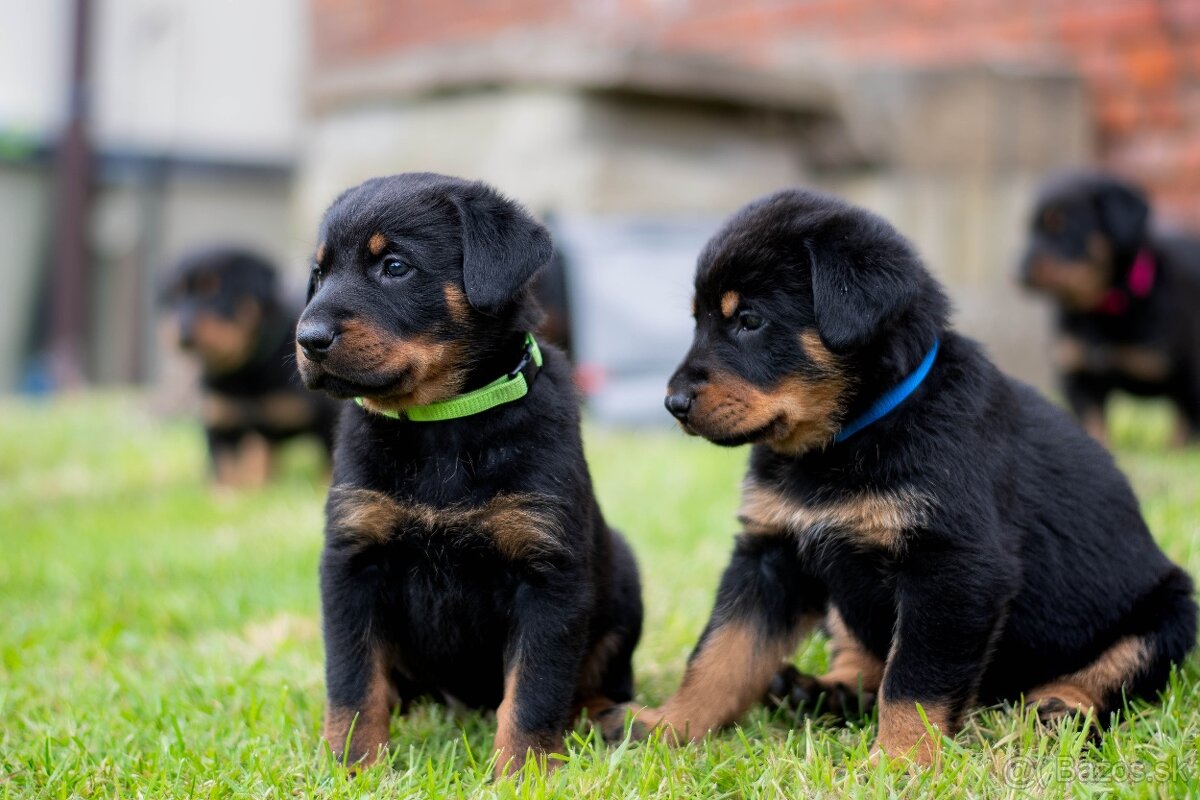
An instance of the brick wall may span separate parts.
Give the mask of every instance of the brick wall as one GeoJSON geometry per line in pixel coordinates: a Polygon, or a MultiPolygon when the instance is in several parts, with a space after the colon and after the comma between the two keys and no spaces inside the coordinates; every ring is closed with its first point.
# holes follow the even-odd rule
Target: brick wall
{"type": "Polygon", "coordinates": [[[1200,0],[739,0],[438,0],[311,0],[314,70],[367,62],[404,49],[483,40],[517,29],[583,33],[603,43],[712,54],[756,65],[779,66],[824,60],[860,66],[952,66],[979,62],[1073,69],[1083,75],[1092,96],[1097,151],[1106,166],[1140,181],[1152,190],[1162,217],[1200,229],[1200,0]]]}

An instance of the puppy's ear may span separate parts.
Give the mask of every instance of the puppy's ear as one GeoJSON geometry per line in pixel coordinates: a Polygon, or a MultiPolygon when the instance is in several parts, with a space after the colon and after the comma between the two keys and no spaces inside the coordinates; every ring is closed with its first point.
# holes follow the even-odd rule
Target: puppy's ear
{"type": "Polygon", "coordinates": [[[1150,206],[1144,194],[1133,186],[1114,180],[1107,180],[1097,189],[1096,200],[1101,220],[1115,250],[1119,252],[1129,253],[1138,249],[1144,242],[1150,213],[1150,206]]]}
{"type": "Polygon", "coordinates": [[[276,301],[277,277],[274,267],[262,257],[251,253],[242,253],[238,255],[236,267],[240,274],[240,281],[246,292],[252,295],[263,305],[271,305],[276,301]]]}
{"type": "Polygon", "coordinates": [[[542,266],[549,262],[553,254],[551,238],[546,228],[534,220],[523,208],[483,184],[473,184],[469,189],[452,197],[461,217],[462,231],[463,271],[465,294],[472,307],[486,314],[495,315],[515,299],[542,266]]]}
{"type": "Polygon", "coordinates": [[[901,241],[888,246],[864,248],[840,243],[854,240],[848,237],[833,237],[833,242],[805,242],[810,256],[815,317],[821,341],[834,353],[846,353],[862,347],[871,342],[884,326],[897,317],[914,301],[918,292],[919,271],[914,264],[915,256],[901,241]]]}

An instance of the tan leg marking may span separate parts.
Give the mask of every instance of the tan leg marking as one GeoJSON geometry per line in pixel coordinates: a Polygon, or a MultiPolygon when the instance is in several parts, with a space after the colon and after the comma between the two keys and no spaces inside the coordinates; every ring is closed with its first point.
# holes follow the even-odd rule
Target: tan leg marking
{"type": "Polygon", "coordinates": [[[251,433],[244,437],[239,445],[238,456],[240,463],[240,486],[244,488],[261,488],[269,481],[273,460],[273,449],[270,443],[260,435],[251,433]]]}
{"type": "Polygon", "coordinates": [[[879,697],[879,732],[876,749],[893,758],[912,758],[917,764],[928,765],[935,761],[941,747],[941,735],[953,736],[957,730],[947,707],[939,702],[924,702],[910,699],[890,701],[881,693],[879,697]],[[929,732],[917,708],[919,702],[934,730],[933,734],[929,732]]]}
{"type": "Polygon", "coordinates": [[[1062,701],[1069,711],[1086,712],[1090,710],[1101,711],[1106,710],[1102,705],[1108,697],[1119,691],[1146,663],[1148,655],[1145,643],[1140,637],[1129,636],[1118,641],[1091,664],[1076,672],[1035,688],[1026,694],[1027,704],[1033,705],[1056,698],[1062,701]]]}
{"type": "MultiPolygon", "coordinates": [[[[561,741],[556,741],[551,737],[532,733],[521,728],[518,721],[516,699],[521,679],[519,664],[512,666],[506,675],[504,697],[497,711],[497,731],[494,744],[496,758],[493,775],[497,778],[519,771],[530,755],[540,758],[546,754],[561,749],[561,741]]],[[[552,770],[560,764],[556,759],[545,759],[546,770],[552,770]]]]}
{"type": "Polygon", "coordinates": [[[788,636],[773,638],[766,637],[749,624],[729,622],[714,630],[703,643],[699,652],[688,665],[680,688],[659,710],[647,709],[638,716],[647,723],[658,722],[680,740],[699,740],[709,731],[734,722],[748,709],[761,699],[772,678],[794,651],[800,637],[819,621],[814,617],[808,619],[788,636]]]}
{"type": "Polygon", "coordinates": [[[270,476],[273,458],[273,449],[269,442],[259,434],[249,433],[242,438],[234,449],[218,449],[215,459],[215,481],[218,486],[233,489],[253,489],[260,488],[266,484],[270,476]]]}
{"type": "Polygon", "coordinates": [[[1105,416],[1102,411],[1093,409],[1084,413],[1080,420],[1080,423],[1086,433],[1106,447],[1108,446],[1108,437],[1105,416]]]}
{"type": "Polygon", "coordinates": [[[832,654],[829,670],[817,679],[827,685],[840,684],[852,689],[859,687],[865,692],[876,693],[881,686],[884,672],[884,662],[870,652],[854,634],[849,630],[837,609],[833,608],[827,613],[826,624],[831,636],[829,646],[832,654]]]}
{"type": "Polygon", "coordinates": [[[341,758],[346,753],[348,765],[368,766],[376,762],[386,751],[388,745],[391,708],[395,701],[395,693],[387,678],[384,660],[380,654],[375,654],[366,696],[360,708],[330,705],[326,711],[323,735],[335,756],[341,758]],[[352,735],[352,739],[347,748],[347,740],[352,735]]]}

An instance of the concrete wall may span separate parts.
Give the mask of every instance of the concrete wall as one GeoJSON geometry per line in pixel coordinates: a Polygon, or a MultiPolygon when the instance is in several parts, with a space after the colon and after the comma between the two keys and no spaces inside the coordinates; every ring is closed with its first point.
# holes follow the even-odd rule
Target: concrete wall
{"type": "Polygon", "coordinates": [[[803,75],[839,66],[904,72],[919,69],[969,69],[988,65],[1037,70],[1068,70],[1082,77],[1090,104],[1088,129],[1099,163],[1148,183],[1164,217],[1200,227],[1200,4],[1194,0],[1092,0],[1069,2],[1038,0],[973,0],[969,2],[932,2],[928,0],[865,0],[822,2],[671,0],[665,3],[624,0],[567,3],[550,0],[507,0],[503,2],[400,0],[309,0],[312,16],[314,77],[349,68],[379,68],[396,56],[448,49],[489,51],[499,39],[516,34],[538,42],[529,52],[575,39],[617,50],[636,48],[664,54],[704,54],[735,63],[803,75]]]}
{"type": "Polygon", "coordinates": [[[19,364],[37,306],[40,265],[44,264],[47,256],[45,249],[50,190],[48,178],[44,171],[31,166],[0,164],[0,241],[5,242],[0,260],[0,277],[5,288],[0,293],[0,390],[10,388],[16,381],[19,364]]]}
{"type": "MultiPolygon", "coordinates": [[[[1090,155],[1086,99],[1080,82],[1069,77],[977,69],[883,74],[868,72],[846,74],[829,100],[790,109],[695,101],[686,97],[552,85],[516,85],[507,89],[475,88],[390,100],[376,99],[329,106],[314,117],[297,176],[299,229],[313,231],[326,204],[342,189],[372,175],[414,170],[433,170],[489,180],[537,211],[566,215],[577,232],[591,219],[602,229],[614,218],[638,217],[662,223],[680,219],[687,231],[698,217],[716,222],[750,199],[788,185],[825,188],[882,214],[913,240],[933,270],[950,286],[960,328],[984,341],[1005,370],[1047,387],[1048,309],[1017,291],[1013,275],[1032,189],[1048,168],[1087,162],[1090,155]]],[[[691,269],[673,257],[674,280],[685,294],[691,269]]],[[[603,268],[578,252],[575,261],[597,271],[603,268]]],[[[663,298],[664,307],[680,306],[675,296],[663,298]]],[[[613,246],[612,252],[629,252],[629,242],[613,246]]],[[[685,302],[677,325],[688,326],[685,302]]],[[[297,260],[311,252],[311,238],[297,260]]],[[[664,363],[679,355],[663,352],[664,363]]]]}

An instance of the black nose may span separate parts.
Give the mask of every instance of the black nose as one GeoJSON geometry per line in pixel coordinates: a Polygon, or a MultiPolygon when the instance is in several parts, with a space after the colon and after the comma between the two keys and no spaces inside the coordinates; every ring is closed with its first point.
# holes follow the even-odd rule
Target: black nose
{"type": "Polygon", "coordinates": [[[692,398],[691,394],[677,393],[666,396],[664,404],[667,410],[678,419],[682,421],[686,419],[692,402],[692,398]]]}
{"type": "Polygon", "coordinates": [[[317,322],[304,323],[298,330],[296,338],[301,347],[306,358],[313,361],[320,361],[324,360],[337,337],[337,333],[332,326],[317,322]]]}

